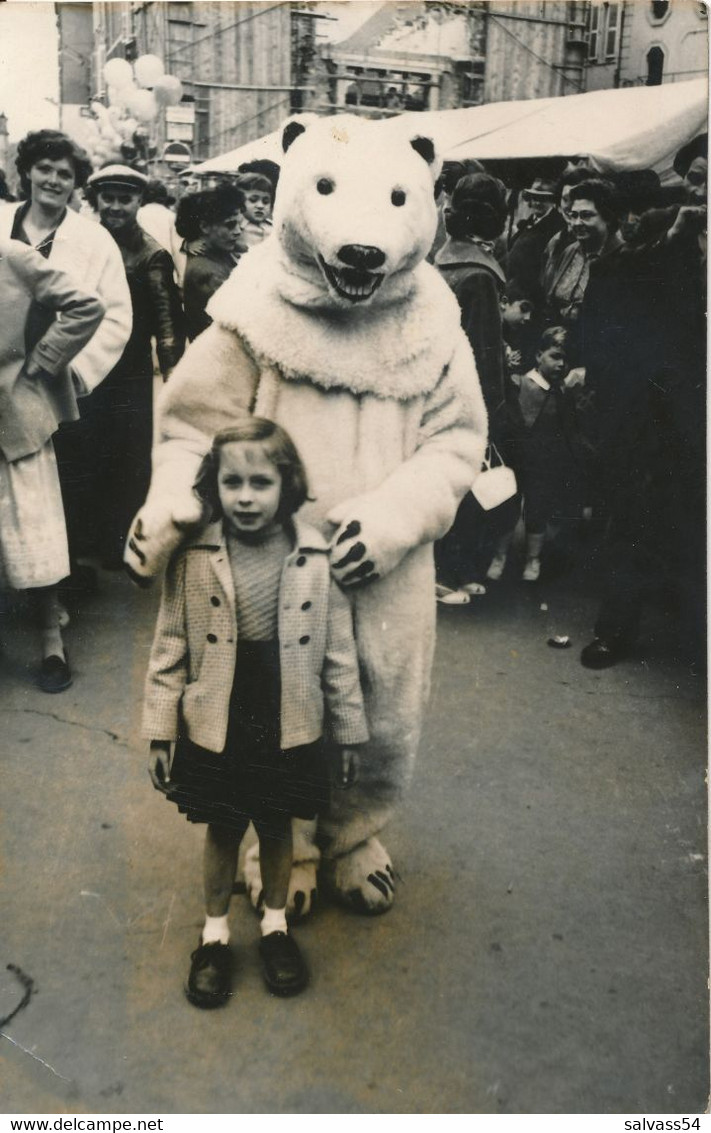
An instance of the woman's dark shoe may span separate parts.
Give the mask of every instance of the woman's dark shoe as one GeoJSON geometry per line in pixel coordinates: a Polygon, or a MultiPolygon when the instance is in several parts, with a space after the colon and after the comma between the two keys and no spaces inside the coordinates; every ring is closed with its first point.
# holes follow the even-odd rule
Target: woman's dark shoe
{"type": "Polygon", "coordinates": [[[596,637],[593,641],[582,649],[580,659],[583,666],[592,669],[602,669],[612,666],[628,654],[628,649],[624,642],[614,638],[606,639],[596,637]]]}
{"type": "Polygon", "coordinates": [[[185,993],[189,1001],[198,1008],[209,1009],[219,1007],[225,1004],[231,992],[231,967],[232,959],[229,945],[216,942],[201,945],[191,954],[191,966],[185,989],[185,993]]]}
{"type": "Polygon", "coordinates": [[[289,996],[297,994],[305,988],[308,982],[308,972],[302,956],[294,939],[287,933],[277,931],[260,938],[259,949],[265,982],[271,993],[280,996],[289,996]]]}
{"type": "Polygon", "coordinates": [[[67,660],[57,655],[52,655],[43,659],[37,681],[38,688],[47,693],[58,693],[64,691],[72,685],[73,680],[70,668],[67,660]]]}

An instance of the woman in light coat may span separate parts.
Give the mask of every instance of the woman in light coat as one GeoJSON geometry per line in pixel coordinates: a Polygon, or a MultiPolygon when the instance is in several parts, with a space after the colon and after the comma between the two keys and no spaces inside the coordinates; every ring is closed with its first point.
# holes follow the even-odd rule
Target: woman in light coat
{"type": "MultiPolygon", "coordinates": [[[[79,215],[68,206],[74,189],[83,187],[92,169],[86,153],[64,134],[53,130],[30,132],[19,144],[16,162],[25,201],[0,206],[0,240],[16,239],[35,247],[48,261],[52,268],[66,271],[74,285],[98,296],[106,312],[94,335],[72,362],[70,372],[76,395],[81,398],[96,388],[118,361],[129,338],[132,324],[131,301],[120,251],[108,232],[91,220],[79,215]]],[[[65,505],[71,558],[76,559],[83,506],[82,485],[85,481],[83,424],[80,420],[62,426],[54,439],[65,505]]]]}

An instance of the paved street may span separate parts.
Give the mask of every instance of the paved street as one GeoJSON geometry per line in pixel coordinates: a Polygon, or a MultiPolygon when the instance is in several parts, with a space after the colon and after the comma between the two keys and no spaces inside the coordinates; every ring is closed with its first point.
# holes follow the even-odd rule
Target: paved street
{"type": "Polygon", "coordinates": [[[76,680],[69,692],[50,698],[33,688],[34,643],[11,617],[3,624],[0,681],[2,808],[0,1017],[11,1012],[23,990],[6,963],[17,965],[34,983],[34,994],[0,1036],[3,1111],[95,1112],[380,1113],[702,1112],[708,1097],[705,685],[672,658],[670,625],[656,613],[634,659],[598,674],[581,669],[577,653],[590,635],[595,603],[574,580],[524,587],[508,580],[466,609],[441,609],[432,704],[413,789],[385,838],[401,878],[394,910],[383,918],[363,919],[326,905],[297,931],[314,976],[302,998],[280,1002],[262,989],[256,953],[258,925],[243,895],[234,899],[232,917],[240,964],[233,999],[223,1011],[199,1012],[185,1001],[182,985],[201,922],[200,831],[191,827],[150,788],[138,726],[142,683],[157,595],[137,592],[123,576],[102,574],[100,592],[74,605],[67,639],[76,680]],[[574,648],[556,652],[545,644],[551,633],[570,634],[574,648]]]}

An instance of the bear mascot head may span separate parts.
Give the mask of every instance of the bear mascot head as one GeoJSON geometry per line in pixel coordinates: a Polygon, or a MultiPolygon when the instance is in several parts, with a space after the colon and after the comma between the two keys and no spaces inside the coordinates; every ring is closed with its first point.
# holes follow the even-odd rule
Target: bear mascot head
{"type": "MultiPolygon", "coordinates": [[[[310,495],[302,514],[326,542],[333,578],[348,596],[352,612],[369,736],[359,753],[356,775],[319,817],[318,832],[297,836],[290,902],[302,912],[308,911],[320,858],[320,884],[333,895],[359,911],[378,912],[391,907],[394,877],[389,857],[377,836],[410,779],[428,690],[435,633],[433,542],[444,535],[482,463],[487,419],[472,355],[461,326],[457,299],[426,258],[436,230],[434,187],[440,168],[433,143],[402,122],[371,122],[345,117],[289,122],[283,133],[284,154],[271,235],[247,253],[207,306],[213,322],[191,345],[161,393],[151,491],[130,532],[126,559],[136,576],[152,577],[202,516],[192,488],[196,470],[215,433],[253,413],[277,421],[288,430],[307,468],[310,495]]],[[[160,689],[161,729],[177,729],[179,693],[173,701],[160,689]]],[[[248,887],[255,898],[260,893],[259,879],[248,871],[248,887]]],[[[156,730],[148,695],[145,733],[156,730]]]]}
{"type": "Polygon", "coordinates": [[[397,146],[389,123],[368,123],[350,116],[338,119],[323,119],[307,126],[294,120],[284,130],[283,143],[286,151],[274,216],[274,230],[290,265],[290,270],[313,288],[313,302],[325,307],[351,311],[354,306],[385,305],[408,294],[413,289],[412,271],[431,248],[437,221],[433,187],[440,168],[431,139],[416,135],[397,146]],[[373,150],[380,132],[380,160],[373,162],[373,150]],[[386,161],[389,137],[397,156],[386,161]]]}

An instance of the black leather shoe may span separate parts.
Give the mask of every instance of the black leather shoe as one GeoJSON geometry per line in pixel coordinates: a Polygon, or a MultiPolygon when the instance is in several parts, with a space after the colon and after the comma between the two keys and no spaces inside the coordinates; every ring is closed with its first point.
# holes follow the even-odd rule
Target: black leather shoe
{"type": "Polygon", "coordinates": [[[294,939],[287,933],[276,931],[261,938],[259,948],[265,982],[271,993],[280,996],[289,996],[297,994],[305,988],[308,982],[308,972],[302,956],[294,939]]]}
{"type": "Polygon", "coordinates": [[[603,669],[614,665],[626,655],[628,651],[626,646],[620,641],[616,639],[606,639],[595,637],[593,641],[582,649],[580,657],[581,664],[585,667],[592,669],[603,669]]]}
{"type": "Polygon", "coordinates": [[[191,954],[191,966],[185,990],[185,994],[190,1002],[199,1008],[208,1009],[219,1007],[225,1004],[231,992],[231,951],[229,945],[213,942],[201,945],[191,954]]]}
{"type": "Polygon", "coordinates": [[[43,659],[37,681],[38,688],[47,693],[58,693],[64,691],[72,685],[73,678],[67,660],[56,655],[52,655],[43,659]]]}

